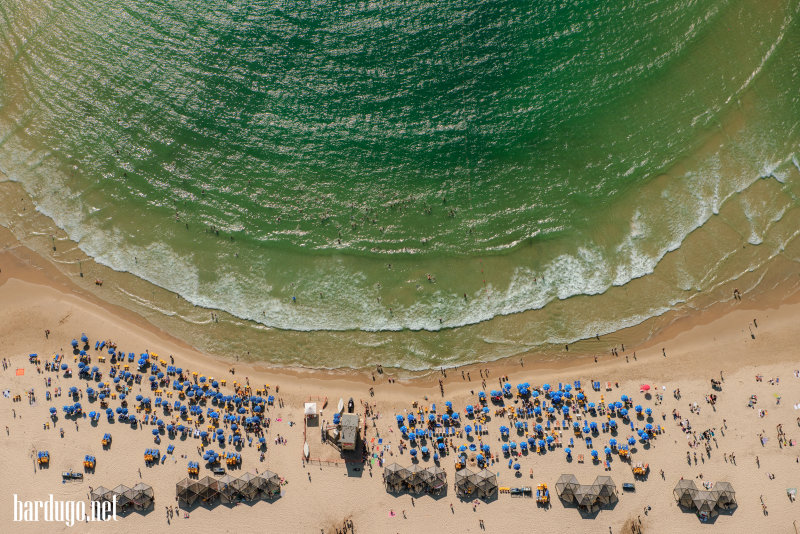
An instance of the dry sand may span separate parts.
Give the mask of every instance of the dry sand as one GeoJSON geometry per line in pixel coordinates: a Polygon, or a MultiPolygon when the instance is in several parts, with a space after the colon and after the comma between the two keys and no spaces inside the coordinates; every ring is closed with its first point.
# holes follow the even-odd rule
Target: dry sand
{"type": "MultiPolygon", "coordinates": [[[[461,370],[450,370],[444,379],[445,395],[441,397],[435,378],[389,382],[387,377],[360,374],[278,370],[209,358],[127,311],[104,303],[73,284],[56,270],[42,265],[19,245],[0,253],[0,328],[3,344],[0,355],[11,363],[0,375],[0,389],[22,397],[22,403],[0,396],[0,419],[4,422],[0,439],[6,477],[0,491],[0,518],[14,532],[69,531],[66,526],[49,523],[11,523],[13,494],[26,501],[47,498],[85,500],[90,486],[147,483],[155,487],[155,507],[145,513],[134,512],[112,524],[82,524],[71,528],[79,532],[157,531],[228,532],[332,532],[345,518],[352,520],[356,532],[480,532],[479,519],[489,533],[527,529],[594,533],[619,532],[640,520],[644,532],[753,532],[759,529],[794,533],[793,522],[800,517],[796,503],[788,501],[785,488],[800,486],[797,446],[779,447],[775,426],[781,422],[790,440],[799,438],[800,394],[796,349],[800,304],[792,299],[741,303],[673,325],[645,347],[629,347],[617,357],[570,354],[569,361],[537,365],[535,358],[513,359],[491,365],[486,390],[498,388],[497,377],[507,374],[512,385],[525,380],[534,384],[583,381],[589,401],[616,400],[624,393],[654,410],[655,422],[667,427],[646,449],[639,445],[633,459],[650,463],[650,479],[636,482],[636,493],[621,493],[617,505],[586,517],[555,499],[550,510],[538,508],[532,499],[503,495],[488,503],[462,502],[455,496],[453,455],[441,461],[448,474],[448,491],[444,497],[392,495],[385,491],[378,463],[359,472],[337,465],[304,464],[301,458],[303,441],[302,405],[310,395],[331,399],[322,418],[329,419],[340,397],[375,403],[379,418],[369,421],[368,442],[379,433],[394,453],[385,460],[410,465],[409,453],[397,454],[398,432],[394,417],[416,400],[423,403],[452,401],[457,409],[478,401],[474,393],[481,389],[479,365],[468,368],[472,381],[462,380],[461,370]],[[66,350],[65,360],[74,368],[69,341],[84,332],[92,339],[113,339],[122,350],[139,353],[147,349],[164,357],[171,354],[179,366],[231,381],[229,368],[234,365],[239,382],[248,377],[252,385],[279,385],[283,407],[273,406],[265,416],[272,418],[265,461],[261,462],[256,448],[244,447],[242,472],[271,469],[288,480],[276,502],[193,508],[188,519],[181,512],[168,523],[164,508],[175,503],[175,483],[186,477],[186,459],[200,460],[199,440],[162,438],[161,451],[174,442],[176,451],[163,465],[145,467],[143,449],[154,446],[151,427],[133,430],[128,425],[66,420],[60,410],[67,396],[45,401],[45,390],[87,385],[85,381],[55,373],[38,374],[27,355],[36,351],[44,360],[66,350]],[[679,477],[695,479],[702,472],[704,481],[731,481],[739,504],[735,512],[722,514],[711,524],[701,524],[695,514],[680,510],[671,494],[679,477]],[[686,463],[687,437],[670,415],[675,408],[698,431],[716,429],[712,452],[697,465],[686,463]],[[97,456],[98,468],[81,482],[61,484],[61,472],[71,468],[80,471],[86,453],[97,456]],[[715,410],[704,400],[721,370],[725,378],[715,410]],[[659,406],[638,391],[641,383],[653,384],[665,398],[659,406]],[[38,470],[33,457],[36,450],[50,450],[50,469],[38,470]],[[591,380],[620,382],[612,391],[592,392],[588,386],[591,380]],[[763,417],[746,405],[751,394],[758,395],[758,407],[769,412],[763,417]],[[103,451],[99,440],[106,431],[114,435],[113,447],[103,451]],[[51,405],[57,407],[59,420],[46,431],[51,405]],[[29,405],[24,392],[34,389],[38,402],[29,405]],[[287,437],[287,445],[274,445],[276,435],[287,437]],[[736,456],[736,466],[722,458],[732,451],[736,456]],[[762,448],[757,434],[763,432],[770,439],[762,448]],[[689,405],[696,401],[701,414],[690,413],[689,405]],[[768,507],[768,516],[762,513],[760,496],[768,507]],[[52,377],[51,388],[44,387],[44,376],[52,377]],[[756,373],[764,375],[764,382],[755,382],[756,373]],[[680,401],[671,393],[680,387],[680,401]],[[17,367],[25,370],[24,376],[15,375],[17,367]],[[779,386],[767,381],[779,376],[779,386]]],[[[568,462],[561,448],[543,455],[530,454],[521,458],[523,476],[517,479],[503,458],[492,466],[502,486],[524,486],[546,481],[552,489],[560,473],[574,473],[582,483],[589,483],[598,475],[609,474],[619,486],[633,480],[629,464],[616,460],[606,472],[601,464],[568,462]]],[[[498,426],[509,423],[504,417],[492,417],[485,441],[499,451],[498,426]]],[[[319,441],[317,428],[308,436],[313,455],[337,456],[319,441]]],[[[594,441],[601,449],[610,436],[602,433],[594,441]]],[[[583,444],[576,444],[575,453],[589,456],[583,444]]],[[[83,399],[87,411],[96,408],[83,399]]]]}

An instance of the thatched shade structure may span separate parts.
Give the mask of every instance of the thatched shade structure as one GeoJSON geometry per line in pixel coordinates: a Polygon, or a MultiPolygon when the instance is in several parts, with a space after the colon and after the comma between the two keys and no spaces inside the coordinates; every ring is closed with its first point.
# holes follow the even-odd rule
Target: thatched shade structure
{"type": "Polygon", "coordinates": [[[113,489],[113,494],[117,496],[117,502],[119,507],[123,508],[129,506],[133,504],[129,496],[129,493],[132,489],[122,484],[113,489]]]}
{"type": "Polygon", "coordinates": [[[426,469],[428,475],[428,479],[427,483],[429,491],[439,492],[446,487],[446,481],[447,475],[445,470],[437,466],[432,466],[426,469]]]}
{"type": "Polygon", "coordinates": [[[280,494],[281,481],[279,476],[273,472],[268,470],[260,474],[265,483],[261,493],[262,497],[269,499],[280,494]]]}
{"type": "Polygon", "coordinates": [[[694,506],[693,501],[698,491],[695,482],[691,480],[680,479],[673,490],[673,495],[680,505],[689,508],[694,506]]]}
{"type": "Polygon", "coordinates": [[[477,488],[475,477],[475,473],[465,468],[455,472],[455,487],[457,495],[464,497],[473,494],[477,488]]]}
{"type": "Polygon", "coordinates": [[[154,492],[152,487],[146,484],[140,482],[132,488],[132,495],[131,499],[135,508],[138,510],[144,510],[149,508],[154,503],[154,492]]]}
{"type": "Polygon", "coordinates": [[[729,482],[716,482],[712,489],[718,493],[717,505],[724,508],[725,507],[736,504],[735,496],[735,492],[732,486],[729,482]]]}
{"type": "Polygon", "coordinates": [[[199,484],[193,480],[188,478],[186,478],[176,483],[176,496],[180,502],[190,506],[195,502],[198,497],[199,491],[199,484]]]}
{"type": "Polygon", "coordinates": [[[237,479],[236,488],[242,495],[245,499],[252,500],[259,494],[262,479],[256,475],[250,473],[246,473],[237,479]]]}
{"type": "Polygon", "coordinates": [[[200,488],[199,495],[199,499],[206,503],[211,503],[217,499],[219,495],[217,480],[209,476],[207,476],[198,481],[200,488]]]}
{"type": "Polygon", "coordinates": [[[693,504],[698,512],[706,512],[710,514],[714,512],[714,509],[717,503],[718,496],[717,492],[710,491],[698,490],[693,499],[693,504]]]}
{"type": "Polygon", "coordinates": [[[235,479],[229,475],[226,474],[217,480],[218,484],[220,499],[222,503],[231,503],[236,501],[241,496],[237,490],[232,484],[235,479]]]}
{"type": "Polygon", "coordinates": [[[498,487],[495,474],[487,469],[483,469],[475,475],[476,485],[480,496],[484,498],[490,497],[497,493],[498,487]]]}
{"type": "Polygon", "coordinates": [[[573,501],[575,491],[579,488],[580,484],[575,476],[571,474],[562,474],[556,483],[556,493],[562,500],[569,501],[573,501]]]}
{"type": "Polygon", "coordinates": [[[422,492],[425,488],[425,470],[417,464],[413,464],[408,468],[409,476],[406,481],[406,484],[410,491],[417,493],[422,492]]]}
{"type": "Polygon", "coordinates": [[[408,471],[395,462],[384,467],[384,472],[383,474],[384,482],[388,490],[395,492],[399,492],[401,490],[405,480],[408,476],[408,471]]]}
{"type": "Polygon", "coordinates": [[[90,494],[90,500],[95,501],[104,502],[111,501],[114,495],[112,491],[102,486],[97,487],[90,494]]]}
{"type": "Polygon", "coordinates": [[[597,502],[598,495],[594,485],[580,485],[573,491],[574,495],[574,501],[579,507],[590,508],[597,502]]]}
{"type": "Polygon", "coordinates": [[[616,486],[610,476],[598,476],[592,486],[593,490],[597,495],[597,501],[602,505],[609,504],[616,501],[618,498],[616,486]]]}

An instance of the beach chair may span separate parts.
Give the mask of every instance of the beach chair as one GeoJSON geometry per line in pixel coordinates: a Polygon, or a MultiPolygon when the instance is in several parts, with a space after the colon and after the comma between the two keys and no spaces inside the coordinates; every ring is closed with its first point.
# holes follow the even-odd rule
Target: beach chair
{"type": "Polygon", "coordinates": [[[584,455],[582,454],[578,454],[577,457],[577,462],[580,463],[584,463],[584,455]]]}

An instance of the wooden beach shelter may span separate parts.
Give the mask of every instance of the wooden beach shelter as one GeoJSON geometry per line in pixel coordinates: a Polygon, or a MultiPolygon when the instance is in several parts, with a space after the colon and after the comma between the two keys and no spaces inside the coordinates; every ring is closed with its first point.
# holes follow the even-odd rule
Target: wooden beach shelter
{"type": "Polygon", "coordinates": [[[231,503],[236,501],[240,496],[239,492],[232,483],[235,479],[227,474],[218,479],[218,484],[220,499],[222,503],[231,503]]]}
{"type": "Polygon", "coordinates": [[[698,491],[695,482],[692,480],[683,479],[678,481],[673,491],[673,495],[680,505],[687,508],[692,508],[694,505],[693,501],[698,491]]]}
{"type": "Polygon", "coordinates": [[[616,486],[610,476],[597,476],[592,486],[593,492],[597,493],[597,500],[599,504],[606,505],[616,501],[618,498],[616,486]]]}
{"type": "Polygon", "coordinates": [[[574,500],[575,496],[575,491],[579,488],[580,484],[573,474],[562,474],[556,482],[556,492],[560,499],[569,502],[574,500]]]}
{"type": "Polygon", "coordinates": [[[267,470],[260,475],[265,480],[265,485],[262,491],[262,498],[269,499],[274,497],[280,495],[281,481],[279,475],[271,471],[267,470]]]}
{"type": "Polygon", "coordinates": [[[478,494],[485,499],[497,494],[498,486],[495,474],[487,469],[484,469],[475,474],[475,478],[478,494]]]}
{"type": "Polygon", "coordinates": [[[597,501],[598,495],[596,488],[592,485],[580,485],[573,491],[575,503],[580,507],[591,509],[597,501]]]}
{"type": "Polygon", "coordinates": [[[716,482],[712,489],[718,492],[718,496],[717,505],[723,509],[736,504],[735,492],[732,486],[729,482],[716,482]]]}
{"type": "Polygon", "coordinates": [[[130,499],[129,494],[131,488],[121,484],[112,490],[112,496],[116,495],[117,499],[118,507],[122,510],[129,506],[133,504],[130,499]]]}
{"type": "Polygon", "coordinates": [[[415,493],[419,493],[423,491],[425,487],[425,478],[423,474],[426,471],[418,464],[412,464],[407,470],[409,475],[406,481],[406,484],[409,490],[415,493]]]}
{"type": "Polygon", "coordinates": [[[245,499],[252,500],[257,496],[260,490],[259,487],[260,478],[250,473],[245,473],[237,479],[237,488],[245,499]]]}
{"type": "Polygon", "coordinates": [[[713,491],[698,490],[693,499],[693,504],[698,513],[706,513],[710,515],[716,513],[714,509],[716,506],[718,498],[718,492],[713,491]]]}
{"type": "Polygon", "coordinates": [[[198,481],[200,488],[198,498],[207,504],[213,503],[219,496],[217,480],[209,476],[207,476],[198,481]]]}
{"type": "Polygon", "coordinates": [[[383,474],[384,482],[388,490],[396,493],[401,491],[404,484],[409,475],[408,470],[396,463],[392,463],[384,467],[384,472],[383,474]]]}
{"type": "Polygon", "coordinates": [[[477,486],[476,484],[475,473],[468,469],[464,468],[455,472],[455,487],[457,495],[464,497],[471,495],[476,492],[477,486]]]}
{"type": "Polygon", "coordinates": [[[447,478],[447,474],[445,470],[437,466],[432,466],[425,469],[429,474],[427,483],[429,491],[437,493],[446,488],[447,478]]]}
{"type": "Polygon", "coordinates": [[[195,484],[194,480],[186,478],[176,483],[176,496],[179,502],[191,506],[196,500],[198,498],[199,488],[192,488],[195,484]]]}
{"type": "Polygon", "coordinates": [[[114,495],[112,491],[102,486],[97,487],[90,494],[90,500],[100,502],[108,502],[112,501],[114,495]]]}
{"type": "Polygon", "coordinates": [[[144,510],[148,509],[153,505],[154,499],[154,492],[152,486],[142,483],[138,483],[131,490],[132,494],[131,499],[135,509],[140,510],[144,510]]]}

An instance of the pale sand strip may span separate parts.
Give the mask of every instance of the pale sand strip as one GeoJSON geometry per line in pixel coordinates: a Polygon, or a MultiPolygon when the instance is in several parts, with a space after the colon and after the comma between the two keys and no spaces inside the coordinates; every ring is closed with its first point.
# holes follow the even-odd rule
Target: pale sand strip
{"type": "MultiPolygon", "coordinates": [[[[59,439],[57,429],[42,430],[50,403],[45,402],[42,379],[26,361],[29,351],[48,356],[85,330],[91,339],[112,338],[127,351],[151,350],[162,355],[175,354],[177,364],[223,378],[230,364],[210,358],[161,333],[133,315],[74,290],[68,280],[47,269],[33,270],[18,260],[26,254],[20,250],[0,256],[0,331],[3,335],[2,356],[12,359],[12,368],[0,375],[1,387],[23,395],[22,404],[0,398],[0,419],[10,426],[10,436],[0,435],[7,483],[0,488],[0,521],[10,521],[12,492],[28,499],[47,497],[83,499],[90,486],[134,485],[139,479],[138,469],[156,492],[156,509],[143,516],[134,514],[113,525],[93,525],[73,531],[119,532],[123,530],[225,532],[248,530],[284,532],[318,532],[350,516],[359,532],[479,532],[478,519],[483,519],[489,532],[535,528],[581,532],[617,532],[628,518],[640,515],[645,504],[653,507],[649,516],[641,516],[649,532],[750,531],[765,528],[778,532],[793,532],[792,521],[800,515],[785,496],[785,488],[800,486],[796,448],[779,449],[774,436],[776,424],[782,423],[790,438],[800,437],[792,404],[800,402],[800,381],[791,375],[796,366],[797,322],[800,305],[791,301],[766,310],[736,309],[720,316],[701,317],[681,323],[645,348],[636,347],[636,362],[605,356],[598,365],[586,355],[558,368],[510,363],[493,365],[487,389],[496,388],[498,374],[509,373],[512,385],[523,380],[539,383],[581,379],[587,387],[589,379],[620,381],[620,389],[604,393],[609,401],[623,392],[639,396],[638,383],[647,382],[666,387],[664,405],[655,407],[655,414],[667,413],[666,433],[634,458],[650,463],[653,472],[647,482],[637,482],[637,493],[623,495],[614,510],[603,510],[593,519],[582,519],[577,511],[556,501],[549,511],[538,510],[532,501],[501,496],[497,501],[474,508],[454,497],[452,456],[441,463],[448,471],[449,494],[444,499],[395,497],[384,492],[379,468],[349,478],[342,467],[301,466],[302,426],[288,427],[286,420],[300,421],[303,401],[308,394],[339,398],[369,399],[370,377],[354,374],[271,371],[265,366],[236,365],[236,377],[249,376],[252,384],[278,384],[286,407],[274,409],[269,415],[284,421],[272,425],[267,462],[259,463],[256,451],[245,447],[243,471],[271,469],[289,480],[284,497],[272,503],[194,510],[189,520],[176,519],[167,527],[163,508],[174,503],[174,483],[186,476],[186,459],[145,469],[141,452],[154,444],[148,428],[137,432],[116,423],[111,429],[115,439],[111,451],[102,451],[99,439],[110,427],[103,420],[95,429],[83,420],[77,432],[73,423],[61,418],[55,426],[65,428],[66,439],[59,439]],[[695,515],[679,511],[670,493],[680,475],[691,479],[700,472],[708,480],[729,480],[735,487],[740,507],[732,516],[722,515],[712,527],[701,526],[695,515]],[[686,417],[689,401],[701,405],[701,415],[690,416],[694,429],[719,428],[725,417],[729,427],[709,459],[697,467],[686,466],[686,438],[668,415],[675,407],[686,417]],[[61,485],[61,470],[72,468],[79,470],[85,453],[98,456],[98,470],[82,484],[61,485]],[[708,381],[722,370],[726,379],[715,413],[702,399],[711,391],[708,381]],[[52,456],[51,469],[36,472],[29,451],[48,448],[52,456]],[[763,419],[745,405],[753,392],[769,414],[763,419]],[[782,378],[780,387],[753,381],[755,373],[782,378]],[[35,387],[40,402],[33,408],[25,401],[23,390],[35,387]],[[736,451],[737,467],[724,461],[721,453],[736,451]],[[757,435],[763,429],[771,439],[764,449],[759,445],[757,435]],[[289,438],[286,447],[272,444],[277,433],[289,438]],[[747,324],[758,318],[755,340],[750,337],[747,324]],[[758,497],[763,494],[770,515],[763,517],[758,497]],[[676,386],[684,395],[679,403],[670,394],[676,386]],[[16,367],[26,368],[23,378],[13,375],[16,367]],[[782,394],[781,405],[775,406],[774,392],[782,394]],[[657,475],[661,468],[667,473],[665,482],[657,475]],[[49,341],[44,338],[44,328],[51,330],[49,341]],[[756,467],[754,456],[760,456],[761,468],[756,467]]],[[[374,384],[379,413],[378,430],[397,448],[397,433],[393,415],[424,395],[443,403],[432,380],[388,383],[383,376],[374,384]]],[[[543,480],[553,486],[561,472],[573,472],[584,483],[605,472],[598,466],[565,462],[562,450],[539,457],[533,455],[522,460],[524,477],[518,482],[502,460],[491,469],[500,472],[500,485],[532,485],[543,480]],[[532,466],[535,474],[533,481],[526,476],[532,466]]],[[[459,407],[475,400],[468,390],[481,388],[473,366],[471,383],[462,381],[459,371],[451,371],[445,381],[446,397],[459,407]]],[[[610,474],[618,484],[632,479],[628,466],[616,461],[610,474]]],[[[197,441],[176,442],[176,453],[196,458],[197,441]]],[[[22,525],[12,524],[12,532],[42,532],[45,525],[22,525]]],[[[488,442],[497,448],[497,427],[506,421],[494,417],[488,442]]],[[[53,385],[74,386],[78,381],[53,377],[53,385]]],[[[410,461],[407,453],[389,458],[407,466],[410,461]]],[[[70,530],[54,525],[46,525],[50,531],[70,530]]],[[[52,404],[61,409],[63,397],[52,404]]]]}

